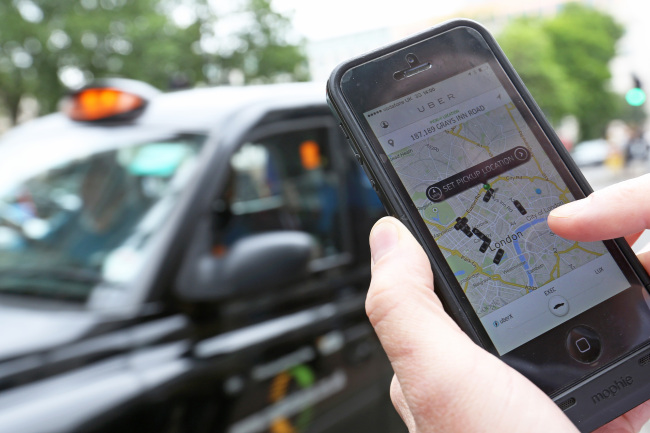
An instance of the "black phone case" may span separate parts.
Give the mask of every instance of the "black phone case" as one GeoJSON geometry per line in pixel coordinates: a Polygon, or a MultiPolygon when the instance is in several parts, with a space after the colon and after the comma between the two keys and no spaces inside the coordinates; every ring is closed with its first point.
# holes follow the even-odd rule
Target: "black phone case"
{"type": "MultiPolygon", "coordinates": [[[[468,27],[478,31],[485,40],[526,104],[585,195],[591,194],[592,189],[521,80],[492,35],[482,26],[473,20],[457,19],[445,22],[428,30],[370,52],[340,64],[332,73],[327,84],[327,100],[358,160],[389,214],[397,218],[408,227],[422,245],[430,260],[434,277],[435,290],[447,312],[473,341],[482,347],[486,346],[484,333],[478,330],[463,307],[456,293],[445,283],[450,276],[446,264],[442,265],[436,261],[427,243],[417,230],[407,206],[387,176],[381,163],[374,153],[364,132],[359,126],[352,112],[347,105],[339,84],[344,74],[350,69],[372,60],[457,27],[468,27]]],[[[582,432],[592,431],[619,416],[650,398],[650,345],[646,345],[626,357],[604,367],[571,388],[563,390],[550,396],[582,432]]],[[[621,238],[614,240],[621,252],[640,278],[646,288],[650,290],[650,278],[625,240],[621,238]]]]}

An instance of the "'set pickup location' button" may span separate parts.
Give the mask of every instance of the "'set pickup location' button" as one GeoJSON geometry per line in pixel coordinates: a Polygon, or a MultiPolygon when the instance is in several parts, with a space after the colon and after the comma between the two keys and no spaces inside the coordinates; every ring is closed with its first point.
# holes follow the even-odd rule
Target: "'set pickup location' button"
{"type": "Polygon", "coordinates": [[[531,157],[529,150],[521,145],[491,158],[485,161],[453,175],[428,187],[426,191],[427,197],[434,202],[440,202],[464,191],[476,185],[488,183],[489,179],[495,177],[529,161],[531,157]]]}

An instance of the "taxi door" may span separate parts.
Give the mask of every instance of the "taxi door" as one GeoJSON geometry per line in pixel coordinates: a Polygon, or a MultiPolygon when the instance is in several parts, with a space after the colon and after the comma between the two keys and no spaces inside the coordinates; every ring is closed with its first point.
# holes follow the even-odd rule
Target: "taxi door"
{"type": "Polygon", "coordinates": [[[267,233],[300,232],[309,234],[312,243],[309,261],[305,269],[299,269],[281,286],[263,282],[243,293],[232,292],[215,302],[194,305],[190,313],[202,335],[195,345],[194,355],[204,371],[199,381],[203,391],[190,417],[201,419],[199,431],[238,433],[375,432],[404,431],[390,403],[388,392],[392,372],[364,312],[365,296],[369,281],[369,259],[367,237],[371,223],[384,212],[354,161],[330,115],[316,117],[293,119],[255,128],[256,133],[242,142],[230,156],[227,179],[215,198],[211,218],[197,242],[209,242],[214,260],[227,260],[229,255],[241,250],[242,242],[267,233]]]}

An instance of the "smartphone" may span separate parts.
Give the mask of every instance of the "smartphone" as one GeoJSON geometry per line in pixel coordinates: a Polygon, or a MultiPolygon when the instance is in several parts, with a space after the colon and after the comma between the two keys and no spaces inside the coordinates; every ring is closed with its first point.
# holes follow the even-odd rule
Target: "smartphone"
{"type": "Polygon", "coordinates": [[[431,261],[436,292],[455,321],[477,343],[528,377],[557,403],[581,431],[591,431],[650,398],[650,279],[625,241],[621,239],[598,242],[576,242],[559,237],[550,230],[546,218],[553,208],[588,195],[592,190],[488,30],[471,20],[455,20],[343,63],[334,70],[327,84],[328,101],[358,159],[390,213],[405,223],[422,244],[431,261]]]}

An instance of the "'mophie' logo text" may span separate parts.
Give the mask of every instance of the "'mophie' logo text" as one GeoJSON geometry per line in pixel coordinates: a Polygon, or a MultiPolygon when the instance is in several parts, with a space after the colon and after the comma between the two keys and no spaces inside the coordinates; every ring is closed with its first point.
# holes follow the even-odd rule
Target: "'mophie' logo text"
{"type": "Polygon", "coordinates": [[[597,393],[592,396],[592,403],[596,404],[602,401],[611,397],[615,397],[618,392],[629,386],[633,385],[633,379],[630,375],[625,377],[620,377],[620,379],[615,380],[613,384],[607,388],[597,393]]]}

